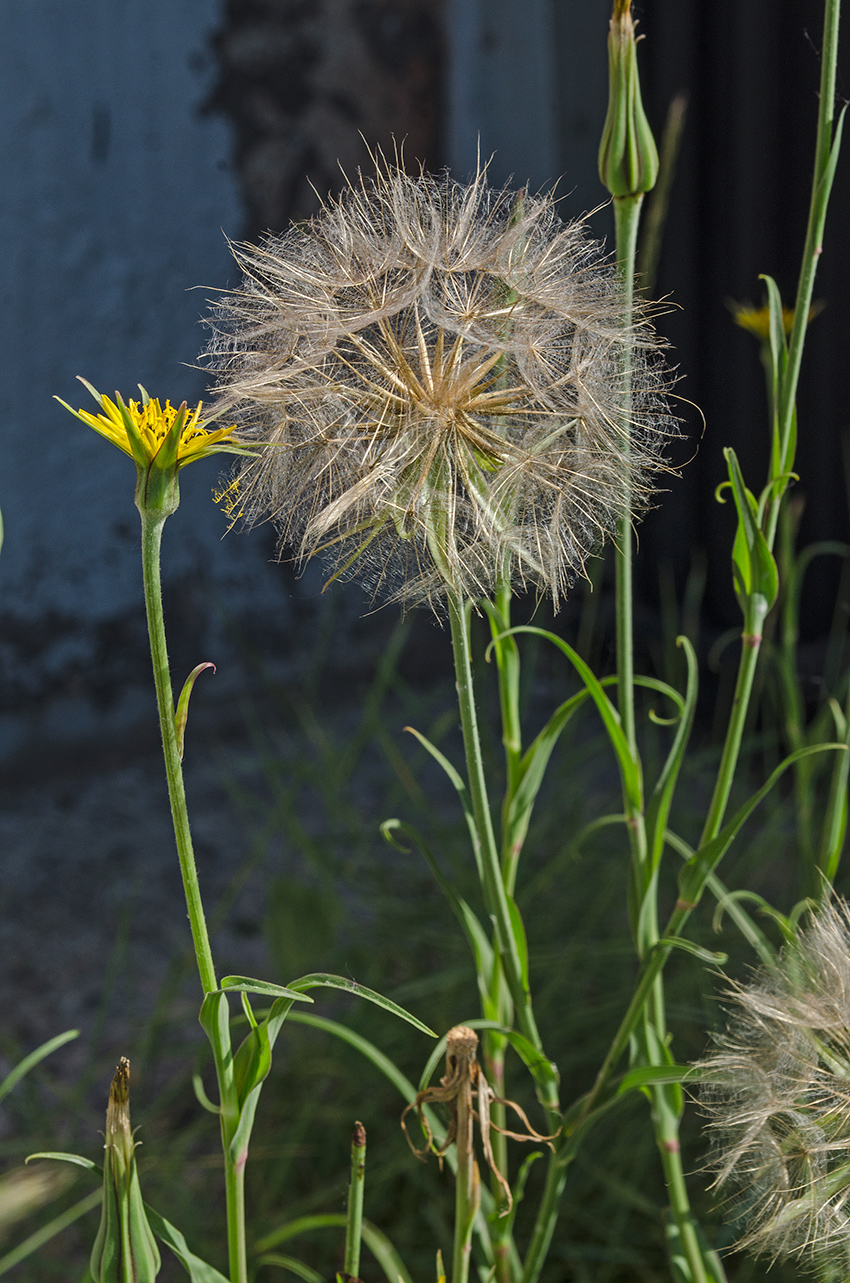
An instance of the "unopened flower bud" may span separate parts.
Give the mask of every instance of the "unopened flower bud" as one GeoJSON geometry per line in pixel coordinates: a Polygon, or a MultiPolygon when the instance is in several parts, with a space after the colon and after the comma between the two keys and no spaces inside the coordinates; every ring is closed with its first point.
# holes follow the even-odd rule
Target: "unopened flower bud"
{"type": "Polygon", "coordinates": [[[101,1220],[90,1261],[90,1269],[95,1283],[123,1283],[130,1277],[137,1283],[152,1283],[160,1272],[161,1258],[145,1212],[139,1183],[129,1111],[129,1059],[121,1058],[111,1085],[106,1123],[103,1196],[101,1220]]]}
{"type": "Polygon", "coordinates": [[[602,182],[614,197],[638,196],[650,190],[655,185],[659,165],[657,149],[642,104],[636,54],[635,24],[631,11],[631,0],[614,0],[614,9],[610,24],[608,43],[609,69],[609,103],[599,151],[599,173],[602,182]]]}

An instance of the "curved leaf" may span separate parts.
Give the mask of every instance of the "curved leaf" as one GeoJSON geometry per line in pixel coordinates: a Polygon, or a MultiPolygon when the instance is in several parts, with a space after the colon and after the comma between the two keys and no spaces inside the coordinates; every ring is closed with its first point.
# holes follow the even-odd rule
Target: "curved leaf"
{"type": "Polygon", "coordinates": [[[79,1036],[79,1031],[72,1029],[54,1037],[47,1041],[23,1058],[11,1071],[0,1084],[0,1102],[29,1071],[43,1059],[57,1049],[79,1036]]]}
{"type": "Polygon", "coordinates": [[[300,993],[302,990],[317,987],[328,987],[342,990],[365,999],[406,1021],[422,1032],[432,1037],[436,1037],[434,1031],[400,1006],[375,991],[344,977],[326,973],[312,973],[291,982],[289,987],[300,993]]]}
{"type": "Polygon", "coordinates": [[[66,1152],[50,1151],[43,1151],[28,1155],[24,1162],[28,1163],[36,1159],[46,1159],[65,1162],[76,1165],[90,1171],[99,1178],[103,1178],[103,1168],[91,1160],[82,1156],[66,1152]]]}
{"type": "Polygon", "coordinates": [[[278,1253],[269,1253],[259,1257],[256,1262],[257,1266],[264,1265],[279,1266],[301,1278],[306,1283],[325,1283],[324,1276],[296,1258],[278,1253]]]}
{"type": "Polygon", "coordinates": [[[470,835],[479,876],[483,880],[480,840],[467,785],[457,770],[444,754],[423,734],[411,726],[406,726],[404,730],[414,736],[417,740],[443,769],[459,796],[470,835]]]}
{"type": "Polygon", "coordinates": [[[312,999],[287,987],[264,981],[241,976],[226,976],[221,979],[220,992],[229,991],[244,993],[254,993],[265,996],[283,997],[287,999],[304,1001],[312,1003],[312,999]]]}
{"type": "Polygon", "coordinates": [[[328,1032],[357,1049],[397,1088],[405,1101],[410,1104],[415,1100],[416,1088],[388,1057],[370,1041],[341,1023],[327,1018],[300,1011],[290,1013],[289,1020],[328,1032]]]}
{"type": "Polygon", "coordinates": [[[216,672],[216,667],[214,663],[207,661],[199,664],[194,668],[187,678],[180,695],[175,713],[175,726],[179,756],[182,762],[184,754],[184,741],[188,715],[189,702],[194,685],[200,673],[209,668],[216,672]]]}
{"type": "Polygon", "coordinates": [[[214,1104],[207,1095],[200,1073],[195,1072],[192,1079],[195,1096],[201,1106],[207,1111],[216,1115],[220,1115],[220,1107],[214,1104]]]}
{"type": "Polygon", "coordinates": [[[395,839],[394,834],[401,833],[419,849],[449,903],[465,934],[473,954],[479,990],[485,1010],[490,1017],[494,1017],[493,1002],[487,980],[493,973],[494,955],[492,945],[477,916],[465,900],[459,896],[442,871],[429,846],[414,827],[395,818],[390,818],[381,825],[381,832],[387,842],[402,852],[409,853],[409,848],[405,847],[395,839]]]}
{"type": "Polygon", "coordinates": [[[229,1283],[223,1274],[190,1251],[183,1234],[146,1203],[145,1209],[151,1228],[158,1238],[168,1247],[181,1263],[190,1277],[191,1283],[229,1283]]]}
{"type": "Polygon", "coordinates": [[[102,1189],[98,1188],[34,1232],[0,1258],[0,1275],[5,1274],[89,1211],[99,1206],[102,1200],[102,1189]]]}
{"type": "Polygon", "coordinates": [[[826,743],[796,750],[783,760],[766,782],[736,813],[716,837],[697,850],[679,872],[679,887],[680,905],[676,908],[690,911],[700,901],[708,876],[713,872],[744,823],[789,767],[802,758],[824,751],[848,752],[846,744],[826,743]]]}
{"type": "Polygon", "coordinates": [[[713,952],[682,936],[661,937],[653,947],[659,949],[677,948],[696,957],[700,960],[711,965],[724,965],[728,960],[728,955],[721,952],[713,952]]]}
{"type": "Polygon", "coordinates": [[[622,728],[619,714],[605,692],[602,684],[579,654],[560,637],[548,630],[529,625],[520,625],[509,630],[511,635],[525,633],[542,637],[558,647],[570,661],[597,707],[619,762],[625,792],[634,808],[642,811],[642,783],[639,763],[632,755],[622,728]]]}
{"type": "MultiPolygon", "coordinates": [[[[384,1271],[389,1283],[412,1283],[410,1276],[397,1252],[386,1235],[370,1222],[364,1220],[362,1230],[363,1240],[384,1271]]],[[[304,1216],[290,1222],[269,1233],[257,1242],[256,1247],[259,1252],[265,1252],[281,1243],[312,1230],[334,1227],[345,1227],[347,1218],[344,1214],[330,1213],[304,1216]]]]}
{"type": "Polygon", "coordinates": [[[627,1072],[616,1085],[616,1094],[621,1096],[631,1091],[650,1086],[669,1084],[680,1084],[686,1081],[697,1081],[699,1072],[691,1066],[671,1063],[660,1065],[641,1066],[627,1072]]]}

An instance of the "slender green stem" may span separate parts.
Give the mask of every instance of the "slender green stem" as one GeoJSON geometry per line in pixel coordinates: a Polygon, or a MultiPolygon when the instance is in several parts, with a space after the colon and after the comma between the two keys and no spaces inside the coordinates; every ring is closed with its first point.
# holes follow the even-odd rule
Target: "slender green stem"
{"type": "Polygon", "coordinates": [[[754,605],[749,608],[742,637],[742,648],[731,713],[714,791],[700,841],[700,846],[714,838],[721,829],[737,766],[741,743],[748,713],[750,698],[762,641],[762,630],[766,613],[763,607],[754,605]]]}
{"type": "Polygon", "coordinates": [[[200,979],[205,994],[213,992],[218,988],[203,909],[190,830],[180,756],[174,719],[175,709],[168,660],[161,593],[160,552],[164,517],[142,511],[141,515],[143,576],[147,619],[168,789],[178,856],[200,979]]]}
{"type": "Polygon", "coordinates": [[[467,1283],[471,1253],[472,1232],[480,1195],[478,1171],[473,1148],[473,1122],[472,1093],[471,1084],[458,1093],[455,1103],[457,1111],[457,1129],[456,1146],[457,1158],[452,1283],[467,1283]]]}
{"type": "Polygon", "coordinates": [[[554,1155],[549,1160],[545,1187],[539,1206],[530,1242],[523,1264],[522,1283],[536,1283],[546,1259],[557,1222],[559,1208],[567,1176],[567,1164],[554,1155]]]}
{"type": "Polygon", "coordinates": [[[848,753],[837,754],[832,773],[826,810],[823,821],[818,857],[818,867],[826,879],[816,893],[822,895],[828,893],[828,887],[834,882],[841,856],[846,825],[848,779],[850,775],[850,688],[849,686],[844,709],[845,723],[845,741],[848,745],[848,753]]]}
{"type": "MultiPolygon", "coordinates": [[[[164,516],[141,509],[143,577],[148,627],[167,781],[177,850],[200,980],[205,995],[216,993],[218,987],[201,897],[192,843],[174,715],[175,711],[168,659],[161,594],[160,553],[164,516]]],[[[238,1103],[235,1096],[227,1030],[226,997],[222,995],[224,1029],[217,1021],[210,1035],[220,1091],[222,1135],[225,1170],[228,1248],[231,1283],[247,1283],[244,1181],[245,1159],[232,1160],[229,1146],[238,1124],[238,1103]]]]}
{"type": "Polygon", "coordinates": [[[245,1161],[235,1164],[229,1161],[227,1155],[227,1146],[225,1146],[225,1183],[230,1283],[248,1283],[246,1247],[245,1191],[244,1187],[245,1169],[245,1161]]]}
{"type": "MultiPolygon", "coordinates": [[[[632,756],[637,759],[637,750],[634,694],[633,573],[633,541],[631,501],[619,525],[616,555],[616,592],[618,707],[623,729],[632,756]]],[[[681,1245],[687,1259],[693,1283],[706,1283],[707,1273],[694,1228],[682,1167],[678,1135],[678,1115],[671,1105],[670,1089],[660,1086],[652,1090],[654,1128],[681,1245]]],[[[645,816],[634,804],[627,789],[623,793],[632,857],[634,931],[639,957],[645,959],[658,942],[657,905],[657,876],[647,867],[648,855],[645,816]]],[[[643,194],[614,198],[617,264],[625,300],[625,324],[631,326],[633,314],[635,257],[643,194]]],[[[663,979],[659,970],[646,992],[645,1020],[653,1032],[642,1040],[645,1062],[656,1063],[657,1049],[666,1045],[666,1018],[663,979]]],[[[625,371],[626,392],[630,392],[630,368],[625,371]]]]}
{"type": "MultiPolygon", "coordinates": [[[[519,785],[522,748],[522,738],[519,708],[519,651],[515,639],[511,637],[497,644],[497,666],[506,772],[506,802],[514,796],[519,785]]],[[[511,587],[509,581],[503,576],[495,594],[495,606],[501,618],[505,632],[511,628],[511,587]]],[[[502,854],[503,870],[508,888],[512,894],[516,876],[516,868],[519,852],[504,850],[502,854]]]]}
{"type": "MultiPolygon", "coordinates": [[[[615,557],[616,585],[618,706],[625,736],[632,752],[636,749],[634,702],[633,585],[632,567],[634,540],[632,525],[631,500],[629,496],[624,515],[619,524],[615,557]]],[[[634,291],[634,267],[638,230],[643,194],[614,199],[617,262],[624,296],[624,322],[627,327],[631,325],[634,291]]],[[[627,397],[630,389],[630,369],[625,374],[625,390],[627,397]]]]}
{"type": "Polygon", "coordinates": [[[362,1122],[355,1122],[351,1145],[350,1170],[344,1262],[344,1273],[355,1278],[359,1276],[365,1177],[366,1133],[362,1122]]]}
{"type": "MultiPolygon", "coordinates": [[[[808,221],[795,305],[795,311],[786,367],[779,388],[778,425],[781,454],[788,469],[793,468],[793,459],[786,459],[793,424],[797,389],[817,267],[822,248],[822,241],[831,185],[827,177],[833,140],[833,134],[840,0],[825,0],[815,161],[808,221]]],[[[778,518],[779,498],[770,503],[765,534],[772,548],[778,518]]]]}
{"type": "Polygon", "coordinates": [[[468,788],[481,849],[484,897],[487,910],[494,919],[497,947],[522,1031],[538,1050],[543,1048],[532,1011],[530,997],[524,982],[518,944],[514,934],[495,836],[485,780],[472,675],[469,625],[471,604],[450,593],[449,608],[459,706],[467,769],[468,788]]]}

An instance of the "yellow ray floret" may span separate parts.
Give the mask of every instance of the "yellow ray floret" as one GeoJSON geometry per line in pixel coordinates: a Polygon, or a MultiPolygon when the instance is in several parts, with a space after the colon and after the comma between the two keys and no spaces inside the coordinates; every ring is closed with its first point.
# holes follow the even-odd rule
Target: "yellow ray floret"
{"type": "Polygon", "coordinates": [[[115,401],[99,393],[86,380],[81,380],[102,408],[102,413],[96,414],[83,410],[75,410],[59,398],[55,398],[76,417],[106,438],[132,458],[138,459],[133,447],[132,435],[136,437],[137,451],[140,444],[148,463],[153,463],[179,416],[183,418],[177,445],[176,464],[178,469],[195,460],[228,447],[230,443],[223,445],[233,433],[236,425],[210,431],[201,418],[203,405],[201,401],[190,413],[185,402],[175,409],[167,399],[163,407],[158,399],[150,398],[142,387],[142,400],[125,402],[117,392],[115,401]]]}

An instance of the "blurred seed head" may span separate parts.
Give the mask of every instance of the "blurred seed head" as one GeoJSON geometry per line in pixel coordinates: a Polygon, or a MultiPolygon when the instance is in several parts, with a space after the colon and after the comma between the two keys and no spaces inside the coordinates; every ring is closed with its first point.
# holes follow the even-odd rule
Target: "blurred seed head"
{"type": "Polygon", "coordinates": [[[239,502],[250,521],[274,520],[282,548],[293,547],[299,560],[324,552],[333,577],[355,575],[379,597],[435,604],[448,590],[472,598],[491,593],[501,575],[562,600],[591,554],[624,516],[646,507],[666,439],[676,431],[665,396],[668,379],[644,314],[628,326],[622,290],[614,271],[579,223],[563,224],[551,198],[491,189],[481,171],[467,187],[443,177],[413,177],[381,162],[374,177],[350,186],[315,217],[259,244],[233,247],[245,275],[240,288],[224,295],[210,323],[213,336],[206,355],[216,376],[217,414],[237,419],[241,438],[271,446],[241,468],[239,502]]]}
{"type": "Polygon", "coordinates": [[[818,909],[795,943],[787,946],[774,968],[760,970],[749,984],[730,989],[727,1028],[716,1039],[716,1050],[701,1064],[701,1096],[713,1140],[710,1164],[716,1173],[716,1186],[729,1192],[731,1209],[744,1228],[740,1246],[774,1258],[801,1257],[816,1265],[847,1263],[850,1244],[850,908],[841,900],[818,909]]]}

